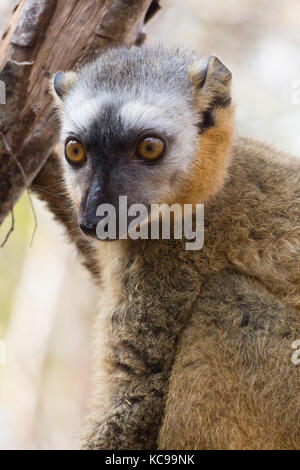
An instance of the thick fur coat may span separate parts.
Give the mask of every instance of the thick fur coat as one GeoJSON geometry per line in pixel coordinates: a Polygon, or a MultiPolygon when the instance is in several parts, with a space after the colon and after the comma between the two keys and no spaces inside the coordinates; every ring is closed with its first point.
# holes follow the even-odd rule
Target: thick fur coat
{"type": "MultiPolygon", "coordinates": [[[[184,240],[118,240],[114,242],[92,241],[101,274],[101,306],[95,330],[95,372],[97,377],[90,421],[83,439],[83,449],[292,449],[300,448],[300,369],[292,361],[292,343],[300,337],[300,161],[252,140],[234,136],[233,113],[230,96],[230,72],[215,58],[209,59],[203,67],[191,55],[184,66],[184,51],[179,61],[181,77],[186,74],[186,82],[181,79],[179,92],[189,82],[189,107],[193,106],[199,121],[199,129],[193,143],[193,157],[185,169],[176,153],[176,160],[180,171],[172,175],[172,188],[160,197],[160,202],[205,203],[205,238],[203,250],[186,252],[184,240]]],[[[121,51],[117,68],[127,71],[122,80],[129,83],[135,79],[135,63],[139,65],[136,76],[146,81],[148,67],[159,57],[157,64],[164,68],[162,49],[150,53],[146,48],[137,53],[121,51]]],[[[76,102],[76,76],[62,119],[64,140],[70,131],[64,128],[64,119],[72,120],[72,98],[76,102]]],[[[74,176],[65,179],[77,212],[80,204],[81,190],[74,188],[74,176]]],[[[102,61],[81,72],[88,88],[88,76],[97,81],[102,61]]],[[[162,170],[165,176],[171,170],[171,156],[167,156],[162,170]]],[[[118,83],[118,76],[112,66],[103,69],[118,83]]],[[[85,111],[85,126],[88,112],[95,107],[92,101],[85,111]]],[[[165,82],[177,83],[170,71],[165,82]]],[[[102,94],[93,89],[94,95],[100,103],[102,94]]],[[[173,99],[169,117],[175,112],[173,99]]],[[[139,87],[135,86],[135,97],[139,96],[139,87]]],[[[196,132],[192,119],[190,132],[196,132]]],[[[77,123],[81,118],[76,110],[77,123]]],[[[157,181],[158,191],[163,186],[157,181]]],[[[141,108],[135,105],[134,112],[141,108]]]]}
{"type": "Polygon", "coordinates": [[[231,151],[231,163],[224,187],[205,208],[205,242],[202,251],[185,251],[182,241],[121,241],[110,244],[100,243],[99,254],[104,279],[103,304],[96,331],[98,350],[95,369],[99,372],[92,421],[85,439],[84,448],[141,449],[294,449],[300,447],[300,391],[299,368],[292,361],[292,342],[300,337],[300,162],[289,158],[256,141],[237,138],[231,151]]]}

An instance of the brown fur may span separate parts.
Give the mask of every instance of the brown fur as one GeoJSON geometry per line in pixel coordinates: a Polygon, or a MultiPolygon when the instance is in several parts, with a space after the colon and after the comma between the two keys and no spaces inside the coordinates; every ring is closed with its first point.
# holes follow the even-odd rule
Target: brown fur
{"type": "Polygon", "coordinates": [[[202,125],[200,125],[201,132],[198,140],[197,151],[185,181],[177,192],[174,200],[169,202],[178,202],[182,204],[191,204],[204,203],[221,189],[224,183],[230,161],[230,154],[233,137],[234,106],[231,101],[231,73],[217,57],[210,56],[205,60],[194,64],[189,71],[189,77],[193,84],[194,103],[199,114],[202,125]],[[209,114],[209,127],[205,130],[204,117],[209,114]]]}
{"type": "Polygon", "coordinates": [[[172,374],[163,424],[160,430],[159,447],[164,448],[214,448],[221,449],[236,448],[281,449],[300,448],[300,390],[299,371],[291,360],[292,342],[300,336],[299,308],[300,304],[300,237],[299,160],[290,160],[268,147],[248,139],[237,139],[233,148],[233,160],[225,187],[206,209],[206,239],[201,255],[200,269],[203,280],[198,306],[181,338],[172,374]]]}
{"type": "Polygon", "coordinates": [[[300,392],[299,369],[291,360],[293,340],[300,339],[300,161],[252,140],[233,136],[233,110],[230,97],[231,74],[218,59],[210,57],[205,68],[201,62],[191,69],[190,76],[195,88],[195,104],[202,125],[194,160],[186,177],[169,203],[205,203],[205,243],[201,251],[185,251],[185,240],[129,240],[106,243],[95,241],[94,248],[99,265],[95,271],[102,273],[102,304],[95,331],[97,350],[95,361],[97,381],[92,415],[84,439],[83,448],[90,449],[293,449],[300,446],[300,392]]]}
{"type": "Polygon", "coordinates": [[[291,362],[292,341],[300,338],[299,306],[300,246],[299,161],[290,159],[266,146],[248,139],[236,138],[231,154],[231,163],[224,187],[206,206],[206,227],[204,248],[200,252],[185,251],[183,241],[126,241],[100,246],[99,250],[106,286],[103,296],[110,305],[103,308],[97,330],[98,341],[102,338],[97,367],[103,374],[100,382],[91,425],[87,434],[84,448],[160,448],[164,449],[297,448],[300,443],[300,389],[298,368],[291,362]]]}
{"type": "Polygon", "coordinates": [[[206,130],[199,138],[198,150],[196,154],[187,179],[180,192],[177,196],[176,201],[182,204],[191,204],[203,203],[218,192],[224,183],[230,161],[230,154],[232,142],[233,130],[233,119],[234,111],[232,107],[217,108],[214,113],[214,125],[206,130]]]}

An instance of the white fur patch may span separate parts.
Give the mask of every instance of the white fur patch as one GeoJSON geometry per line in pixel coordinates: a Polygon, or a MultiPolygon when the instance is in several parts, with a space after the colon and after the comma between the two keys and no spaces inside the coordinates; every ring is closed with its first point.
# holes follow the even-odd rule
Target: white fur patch
{"type": "Polygon", "coordinates": [[[113,101],[114,95],[108,93],[104,93],[94,98],[87,98],[85,92],[79,88],[79,90],[76,90],[68,96],[62,110],[62,120],[63,124],[62,133],[62,138],[67,137],[70,133],[74,132],[76,128],[88,129],[101,109],[105,104],[113,101]]]}
{"type": "MultiPolygon", "coordinates": [[[[157,97],[158,104],[150,104],[141,100],[130,101],[122,106],[120,110],[120,117],[122,122],[127,129],[139,127],[169,136],[173,137],[174,143],[169,153],[166,157],[168,160],[168,165],[174,166],[174,169],[182,170],[186,170],[194,155],[197,135],[196,123],[193,114],[187,109],[177,109],[169,98],[167,102],[164,102],[161,97],[157,97]]],[[[156,102],[155,97],[152,97],[152,102],[156,102]]]]}
{"type": "MultiPolygon", "coordinates": [[[[169,173],[177,170],[187,172],[190,165],[194,158],[198,133],[195,113],[177,96],[171,96],[160,94],[148,96],[141,93],[141,98],[129,100],[119,108],[118,113],[122,127],[129,133],[131,129],[139,129],[164,135],[171,138],[172,143],[168,148],[162,164],[163,169],[168,169],[169,173]]],[[[87,99],[85,90],[78,87],[67,98],[62,111],[63,115],[62,121],[63,125],[61,135],[63,141],[71,134],[80,132],[80,129],[88,129],[105,104],[116,102],[116,96],[111,93],[102,93],[98,96],[87,99]]]]}

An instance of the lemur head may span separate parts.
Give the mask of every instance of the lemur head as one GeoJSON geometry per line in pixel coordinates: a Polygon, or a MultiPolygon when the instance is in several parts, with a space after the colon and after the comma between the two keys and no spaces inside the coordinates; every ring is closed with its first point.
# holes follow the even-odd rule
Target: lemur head
{"type": "Polygon", "coordinates": [[[92,63],[74,72],[57,72],[53,80],[53,92],[60,112],[61,124],[61,139],[65,149],[64,170],[67,187],[78,211],[79,224],[86,233],[94,234],[98,219],[95,211],[100,204],[109,203],[118,208],[119,196],[127,196],[128,204],[141,203],[148,207],[154,203],[203,203],[222,186],[228,164],[232,134],[231,73],[214,55],[204,60],[193,53],[185,50],[143,46],[128,49],[123,47],[109,50],[92,63]]]}

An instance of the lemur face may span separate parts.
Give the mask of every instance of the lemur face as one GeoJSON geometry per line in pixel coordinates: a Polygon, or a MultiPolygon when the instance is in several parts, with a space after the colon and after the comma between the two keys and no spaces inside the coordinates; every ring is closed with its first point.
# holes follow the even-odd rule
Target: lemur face
{"type": "MultiPolygon", "coordinates": [[[[201,138],[209,128],[216,126],[216,110],[230,107],[230,72],[215,56],[205,61],[197,59],[192,53],[176,50],[167,50],[161,47],[148,48],[144,46],[140,48],[121,48],[113,49],[100,56],[97,61],[86,66],[77,72],[57,72],[53,81],[54,94],[60,110],[61,124],[61,140],[64,147],[64,177],[72,199],[78,211],[79,224],[85,233],[94,235],[99,219],[96,214],[99,204],[110,203],[118,210],[119,196],[127,196],[128,204],[141,203],[148,207],[154,203],[195,202],[195,181],[199,176],[198,186],[204,185],[196,163],[205,169],[206,164],[199,153],[201,138]]],[[[226,150],[227,143],[219,140],[219,144],[226,150]]]]}

